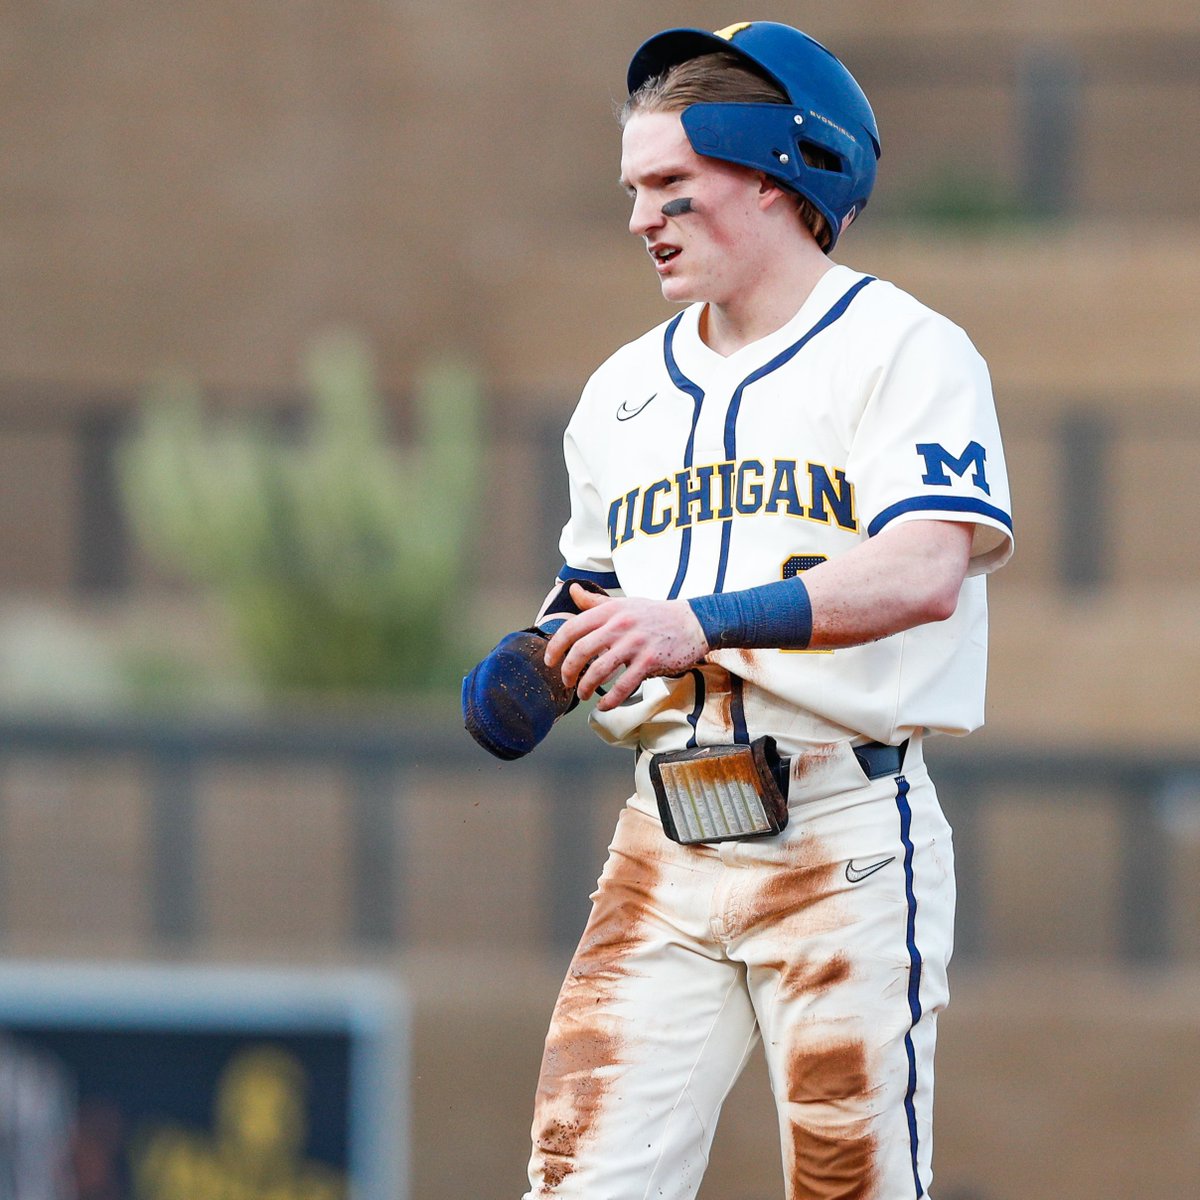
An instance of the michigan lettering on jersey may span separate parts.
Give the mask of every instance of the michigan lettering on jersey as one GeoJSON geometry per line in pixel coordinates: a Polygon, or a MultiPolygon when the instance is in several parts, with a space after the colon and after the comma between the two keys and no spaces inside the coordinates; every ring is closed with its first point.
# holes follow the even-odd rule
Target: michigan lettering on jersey
{"type": "Polygon", "coordinates": [[[813,463],[799,464],[796,460],[776,459],[769,464],[755,458],[686,468],[646,486],[636,487],[612,501],[607,515],[611,549],[641,534],[653,536],[666,530],[761,513],[787,515],[858,532],[853,487],[842,470],[813,463]]]}

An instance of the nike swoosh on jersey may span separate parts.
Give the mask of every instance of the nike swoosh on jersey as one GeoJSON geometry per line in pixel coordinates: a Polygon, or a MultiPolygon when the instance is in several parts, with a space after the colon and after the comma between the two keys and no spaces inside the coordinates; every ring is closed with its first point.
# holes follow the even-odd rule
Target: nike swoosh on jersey
{"type": "Polygon", "coordinates": [[[616,413],[618,421],[626,421],[637,415],[645,409],[656,397],[658,393],[654,393],[639,406],[632,409],[628,407],[628,400],[622,401],[616,413]]]}
{"type": "Polygon", "coordinates": [[[889,864],[895,860],[895,855],[861,868],[852,860],[847,863],[845,871],[845,878],[852,884],[860,882],[889,864]]]}

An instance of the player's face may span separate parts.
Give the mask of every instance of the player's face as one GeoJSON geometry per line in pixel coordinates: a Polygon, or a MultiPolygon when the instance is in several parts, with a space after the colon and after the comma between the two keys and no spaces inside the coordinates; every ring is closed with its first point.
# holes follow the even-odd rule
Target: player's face
{"type": "Polygon", "coordinates": [[[722,306],[738,301],[761,275],[762,253],[769,253],[762,220],[760,178],[746,169],[695,154],[688,140],[677,112],[636,113],[623,129],[621,182],[634,203],[628,228],[645,242],[666,299],[680,303],[706,301],[722,306]],[[690,200],[690,207],[670,203],[684,199],[690,200]]]}

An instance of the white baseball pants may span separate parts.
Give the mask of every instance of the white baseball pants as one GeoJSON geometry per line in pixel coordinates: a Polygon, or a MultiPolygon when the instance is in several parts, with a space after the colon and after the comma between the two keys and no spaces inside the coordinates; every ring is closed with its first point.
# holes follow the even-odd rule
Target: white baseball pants
{"type": "Polygon", "coordinates": [[[720,1109],[759,1038],[763,1043],[779,1119],[785,1196],[790,1200],[920,1200],[930,1188],[935,1017],[946,1004],[955,897],[950,834],[914,738],[901,774],[867,782],[847,743],[793,761],[788,828],[774,838],[684,848],[667,839],[642,787],[621,815],[588,922],[557,1002],[545,1048],[535,1108],[528,1200],[551,1196],[581,1200],[690,1200],[698,1190],[720,1109]]]}

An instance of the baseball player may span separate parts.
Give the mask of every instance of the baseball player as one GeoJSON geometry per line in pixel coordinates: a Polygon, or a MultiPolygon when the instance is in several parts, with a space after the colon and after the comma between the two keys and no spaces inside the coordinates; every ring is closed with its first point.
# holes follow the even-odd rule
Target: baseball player
{"type": "Polygon", "coordinates": [[[615,354],[590,379],[564,437],[572,507],[561,540],[564,567],[532,628],[509,635],[464,680],[464,715],[472,736],[501,759],[529,753],[573,704],[597,697],[591,723],[606,741],[635,751],[634,793],[622,811],[585,930],[553,1013],[537,1092],[528,1196],[623,1200],[696,1195],[721,1105],[757,1042],[762,1041],[777,1109],[788,1198],[913,1200],[929,1190],[935,1019],[945,1004],[955,899],[951,839],[921,755],[927,731],[963,734],[981,724],[986,652],[985,576],[1012,553],[1012,528],[1004,459],[985,365],[961,330],[890,284],[833,263],[829,254],[870,198],[880,146],[875,117],[856,81],[826,48],[787,25],[748,21],[713,33],[677,28],[652,37],[632,58],[620,174],[633,206],[629,230],[644,243],[664,297],[684,309],[615,354]]]}

